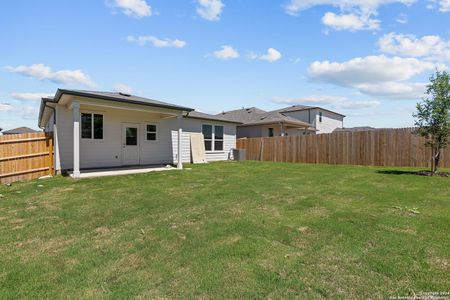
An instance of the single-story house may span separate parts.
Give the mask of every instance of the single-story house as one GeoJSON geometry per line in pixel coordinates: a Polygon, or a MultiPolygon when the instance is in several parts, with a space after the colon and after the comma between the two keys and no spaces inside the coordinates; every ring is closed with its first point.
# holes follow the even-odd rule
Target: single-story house
{"type": "Polygon", "coordinates": [[[38,125],[47,132],[53,132],[55,147],[54,163],[56,172],[72,171],[75,178],[80,176],[80,170],[86,169],[143,165],[176,164],[178,168],[182,168],[182,162],[191,162],[190,133],[203,133],[207,161],[226,160],[232,157],[232,150],[236,144],[236,122],[222,119],[216,116],[197,112],[191,108],[123,93],[76,90],[58,89],[54,97],[43,98],[41,102],[38,125]]]}
{"type": "Polygon", "coordinates": [[[256,107],[246,108],[223,112],[216,115],[222,119],[243,123],[237,126],[237,138],[249,137],[264,137],[294,135],[304,135],[313,134],[330,133],[337,128],[343,128],[343,123],[344,115],[321,107],[298,105],[292,106],[272,111],[265,111],[256,107]]]}
{"type": "Polygon", "coordinates": [[[37,131],[28,127],[17,127],[19,128],[9,129],[11,130],[2,131],[3,136],[4,135],[21,134],[29,133],[33,133],[37,132],[37,131]]]}

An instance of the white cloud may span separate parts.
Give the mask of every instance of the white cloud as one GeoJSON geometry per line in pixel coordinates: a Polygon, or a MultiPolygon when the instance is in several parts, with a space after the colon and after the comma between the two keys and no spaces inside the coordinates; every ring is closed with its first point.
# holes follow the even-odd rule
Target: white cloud
{"type": "Polygon", "coordinates": [[[450,0],[441,0],[440,2],[440,6],[439,10],[442,12],[449,12],[450,10],[450,0]]]}
{"type": "Polygon", "coordinates": [[[384,97],[395,99],[417,99],[423,97],[426,90],[427,83],[419,83],[397,82],[382,82],[384,83],[366,84],[361,84],[356,87],[364,94],[375,96],[384,97]]]}
{"type": "Polygon", "coordinates": [[[13,92],[12,94],[11,92],[11,97],[17,100],[35,101],[39,101],[43,98],[48,97],[54,95],[51,93],[31,93],[27,92],[25,93],[21,93],[13,92]]]}
{"type": "Polygon", "coordinates": [[[405,24],[408,23],[408,16],[406,14],[402,13],[398,15],[396,19],[396,23],[397,22],[401,24],[405,24]]]}
{"type": "Polygon", "coordinates": [[[221,50],[216,50],[218,51],[213,52],[213,56],[219,59],[225,60],[234,59],[239,57],[239,55],[238,51],[231,46],[229,45],[225,45],[221,47],[221,50]]]}
{"type": "Polygon", "coordinates": [[[207,20],[212,21],[218,21],[225,5],[223,4],[221,0],[198,0],[197,3],[198,3],[197,12],[201,17],[207,20]]]}
{"type": "Polygon", "coordinates": [[[390,33],[385,35],[378,40],[378,44],[380,51],[391,54],[404,56],[417,57],[423,57],[432,60],[450,60],[450,40],[446,41],[436,35],[429,35],[418,38],[414,35],[408,35],[402,34],[390,33]]]}
{"type": "Polygon", "coordinates": [[[23,119],[28,120],[37,120],[39,112],[39,108],[38,107],[28,106],[23,106],[19,107],[15,107],[15,110],[17,110],[17,114],[23,119]]]}
{"type": "Polygon", "coordinates": [[[251,59],[257,59],[266,61],[270,62],[274,62],[281,59],[282,58],[282,54],[277,50],[273,48],[269,48],[267,51],[267,53],[262,55],[258,55],[252,52],[249,53],[248,57],[251,59]]]}
{"type": "Polygon", "coordinates": [[[176,39],[173,40],[169,39],[160,39],[156,37],[152,36],[138,36],[136,37],[132,36],[128,36],[127,39],[128,42],[137,44],[138,45],[143,46],[148,42],[152,43],[154,47],[161,48],[182,48],[186,46],[186,42],[182,40],[176,39]]]}
{"type": "Polygon", "coordinates": [[[9,111],[13,109],[13,106],[7,103],[0,103],[0,112],[4,112],[9,111]]]}
{"type": "Polygon", "coordinates": [[[413,4],[416,0],[291,0],[284,6],[286,13],[292,15],[296,15],[300,12],[308,9],[315,6],[328,5],[340,8],[343,11],[357,10],[364,13],[376,14],[379,6],[384,5],[395,3],[401,3],[407,5],[413,4]]]}
{"type": "Polygon", "coordinates": [[[388,57],[382,55],[378,56],[370,56],[359,58],[354,58],[348,61],[342,63],[325,61],[316,61],[311,64],[309,68],[308,73],[311,78],[316,80],[345,86],[349,86],[361,83],[371,82],[373,83],[377,82],[400,81],[406,80],[425,71],[435,69],[435,64],[429,62],[421,61],[415,58],[388,57]]]}
{"type": "Polygon", "coordinates": [[[331,12],[327,12],[322,19],[322,23],[327,26],[331,27],[337,31],[344,30],[354,31],[365,30],[374,30],[379,29],[380,25],[380,21],[373,19],[366,15],[357,15],[352,13],[350,14],[342,14],[338,15],[331,12]]]}
{"type": "Polygon", "coordinates": [[[134,90],[129,86],[125,84],[121,83],[119,83],[114,86],[114,91],[123,93],[128,94],[133,94],[134,90]]]}
{"type": "Polygon", "coordinates": [[[152,15],[152,9],[150,5],[144,0],[113,0],[113,3],[109,2],[111,6],[116,7],[121,9],[125,15],[134,17],[139,18],[150,16],[152,15]]]}
{"type": "Polygon", "coordinates": [[[340,14],[336,14],[328,11],[322,18],[322,23],[327,26],[329,26],[336,30],[348,30],[352,31],[365,30],[376,30],[380,28],[380,21],[370,17],[374,15],[377,15],[379,6],[395,3],[401,3],[407,5],[413,4],[416,0],[334,0],[290,0],[284,7],[286,13],[290,15],[296,15],[301,12],[315,6],[332,6],[340,9],[340,14]]]}
{"type": "Polygon", "coordinates": [[[309,96],[294,98],[290,98],[274,97],[272,102],[279,103],[295,105],[298,104],[302,105],[325,106],[330,106],[337,109],[347,109],[354,110],[359,109],[372,108],[377,106],[381,103],[376,100],[362,100],[358,101],[350,100],[346,97],[325,95],[313,95],[309,96]]]}
{"type": "Polygon", "coordinates": [[[364,94],[401,99],[408,99],[424,94],[423,83],[415,83],[403,82],[426,71],[431,71],[439,66],[433,63],[419,60],[415,58],[387,57],[383,55],[378,56],[369,56],[361,58],[355,58],[342,63],[325,61],[316,61],[311,64],[308,71],[309,77],[313,80],[349,88],[353,88],[364,94]]]}
{"type": "Polygon", "coordinates": [[[89,76],[85,74],[80,70],[64,70],[52,72],[51,68],[42,64],[34,64],[30,66],[23,65],[15,67],[5,67],[9,72],[22,74],[39,80],[49,80],[55,83],[62,84],[78,84],[90,87],[94,87],[97,85],[91,81],[89,76]]]}
{"type": "Polygon", "coordinates": [[[436,9],[436,5],[438,6],[437,9],[441,12],[449,12],[450,10],[450,0],[428,0],[429,4],[427,6],[428,9],[436,9]]]}

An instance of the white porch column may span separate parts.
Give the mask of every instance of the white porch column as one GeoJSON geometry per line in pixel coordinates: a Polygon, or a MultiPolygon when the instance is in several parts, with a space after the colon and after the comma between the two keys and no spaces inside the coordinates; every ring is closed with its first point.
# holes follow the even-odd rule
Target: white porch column
{"type": "Polygon", "coordinates": [[[178,130],[178,156],[177,169],[183,169],[182,160],[182,123],[183,115],[181,114],[177,116],[178,130]]]}
{"type": "Polygon", "coordinates": [[[72,106],[73,114],[73,156],[74,154],[73,161],[73,177],[75,178],[79,178],[80,176],[80,104],[77,102],[73,102],[72,106]]]}

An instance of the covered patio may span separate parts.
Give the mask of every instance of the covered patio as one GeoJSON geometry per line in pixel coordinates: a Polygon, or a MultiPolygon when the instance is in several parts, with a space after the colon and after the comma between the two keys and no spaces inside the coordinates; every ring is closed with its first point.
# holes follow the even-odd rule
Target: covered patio
{"type": "Polygon", "coordinates": [[[154,100],[118,93],[74,91],[58,90],[54,98],[44,99],[42,113],[47,121],[53,113],[58,113],[59,118],[53,118],[51,129],[54,133],[55,141],[55,170],[68,170],[71,178],[83,178],[152,172],[157,171],[168,170],[167,164],[176,165],[177,169],[182,169],[182,163],[183,149],[181,140],[183,123],[183,113],[192,109],[164,103],[154,100]]]}

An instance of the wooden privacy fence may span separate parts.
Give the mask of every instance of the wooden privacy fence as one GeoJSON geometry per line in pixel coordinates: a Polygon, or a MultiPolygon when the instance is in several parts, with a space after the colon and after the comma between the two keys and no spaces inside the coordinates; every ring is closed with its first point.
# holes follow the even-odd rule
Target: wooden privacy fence
{"type": "MultiPolygon", "coordinates": [[[[414,135],[412,127],[406,129],[385,129],[357,132],[342,132],[326,134],[298,136],[255,138],[245,138],[237,140],[237,148],[246,150],[246,159],[253,160],[284,162],[336,164],[379,166],[431,167],[431,150],[424,146],[425,138],[414,135]]],[[[441,154],[440,167],[450,167],[450,149],[448,146],[441,154]]]]}
{"type": "Polygon", "coordinates": [[[0,183],[10,183],[15,181],[32,179],[47,175],[52,175],[54,171],[53,162],[53,140],[52,136],[43,132],[0,136],[0,183]]]}

